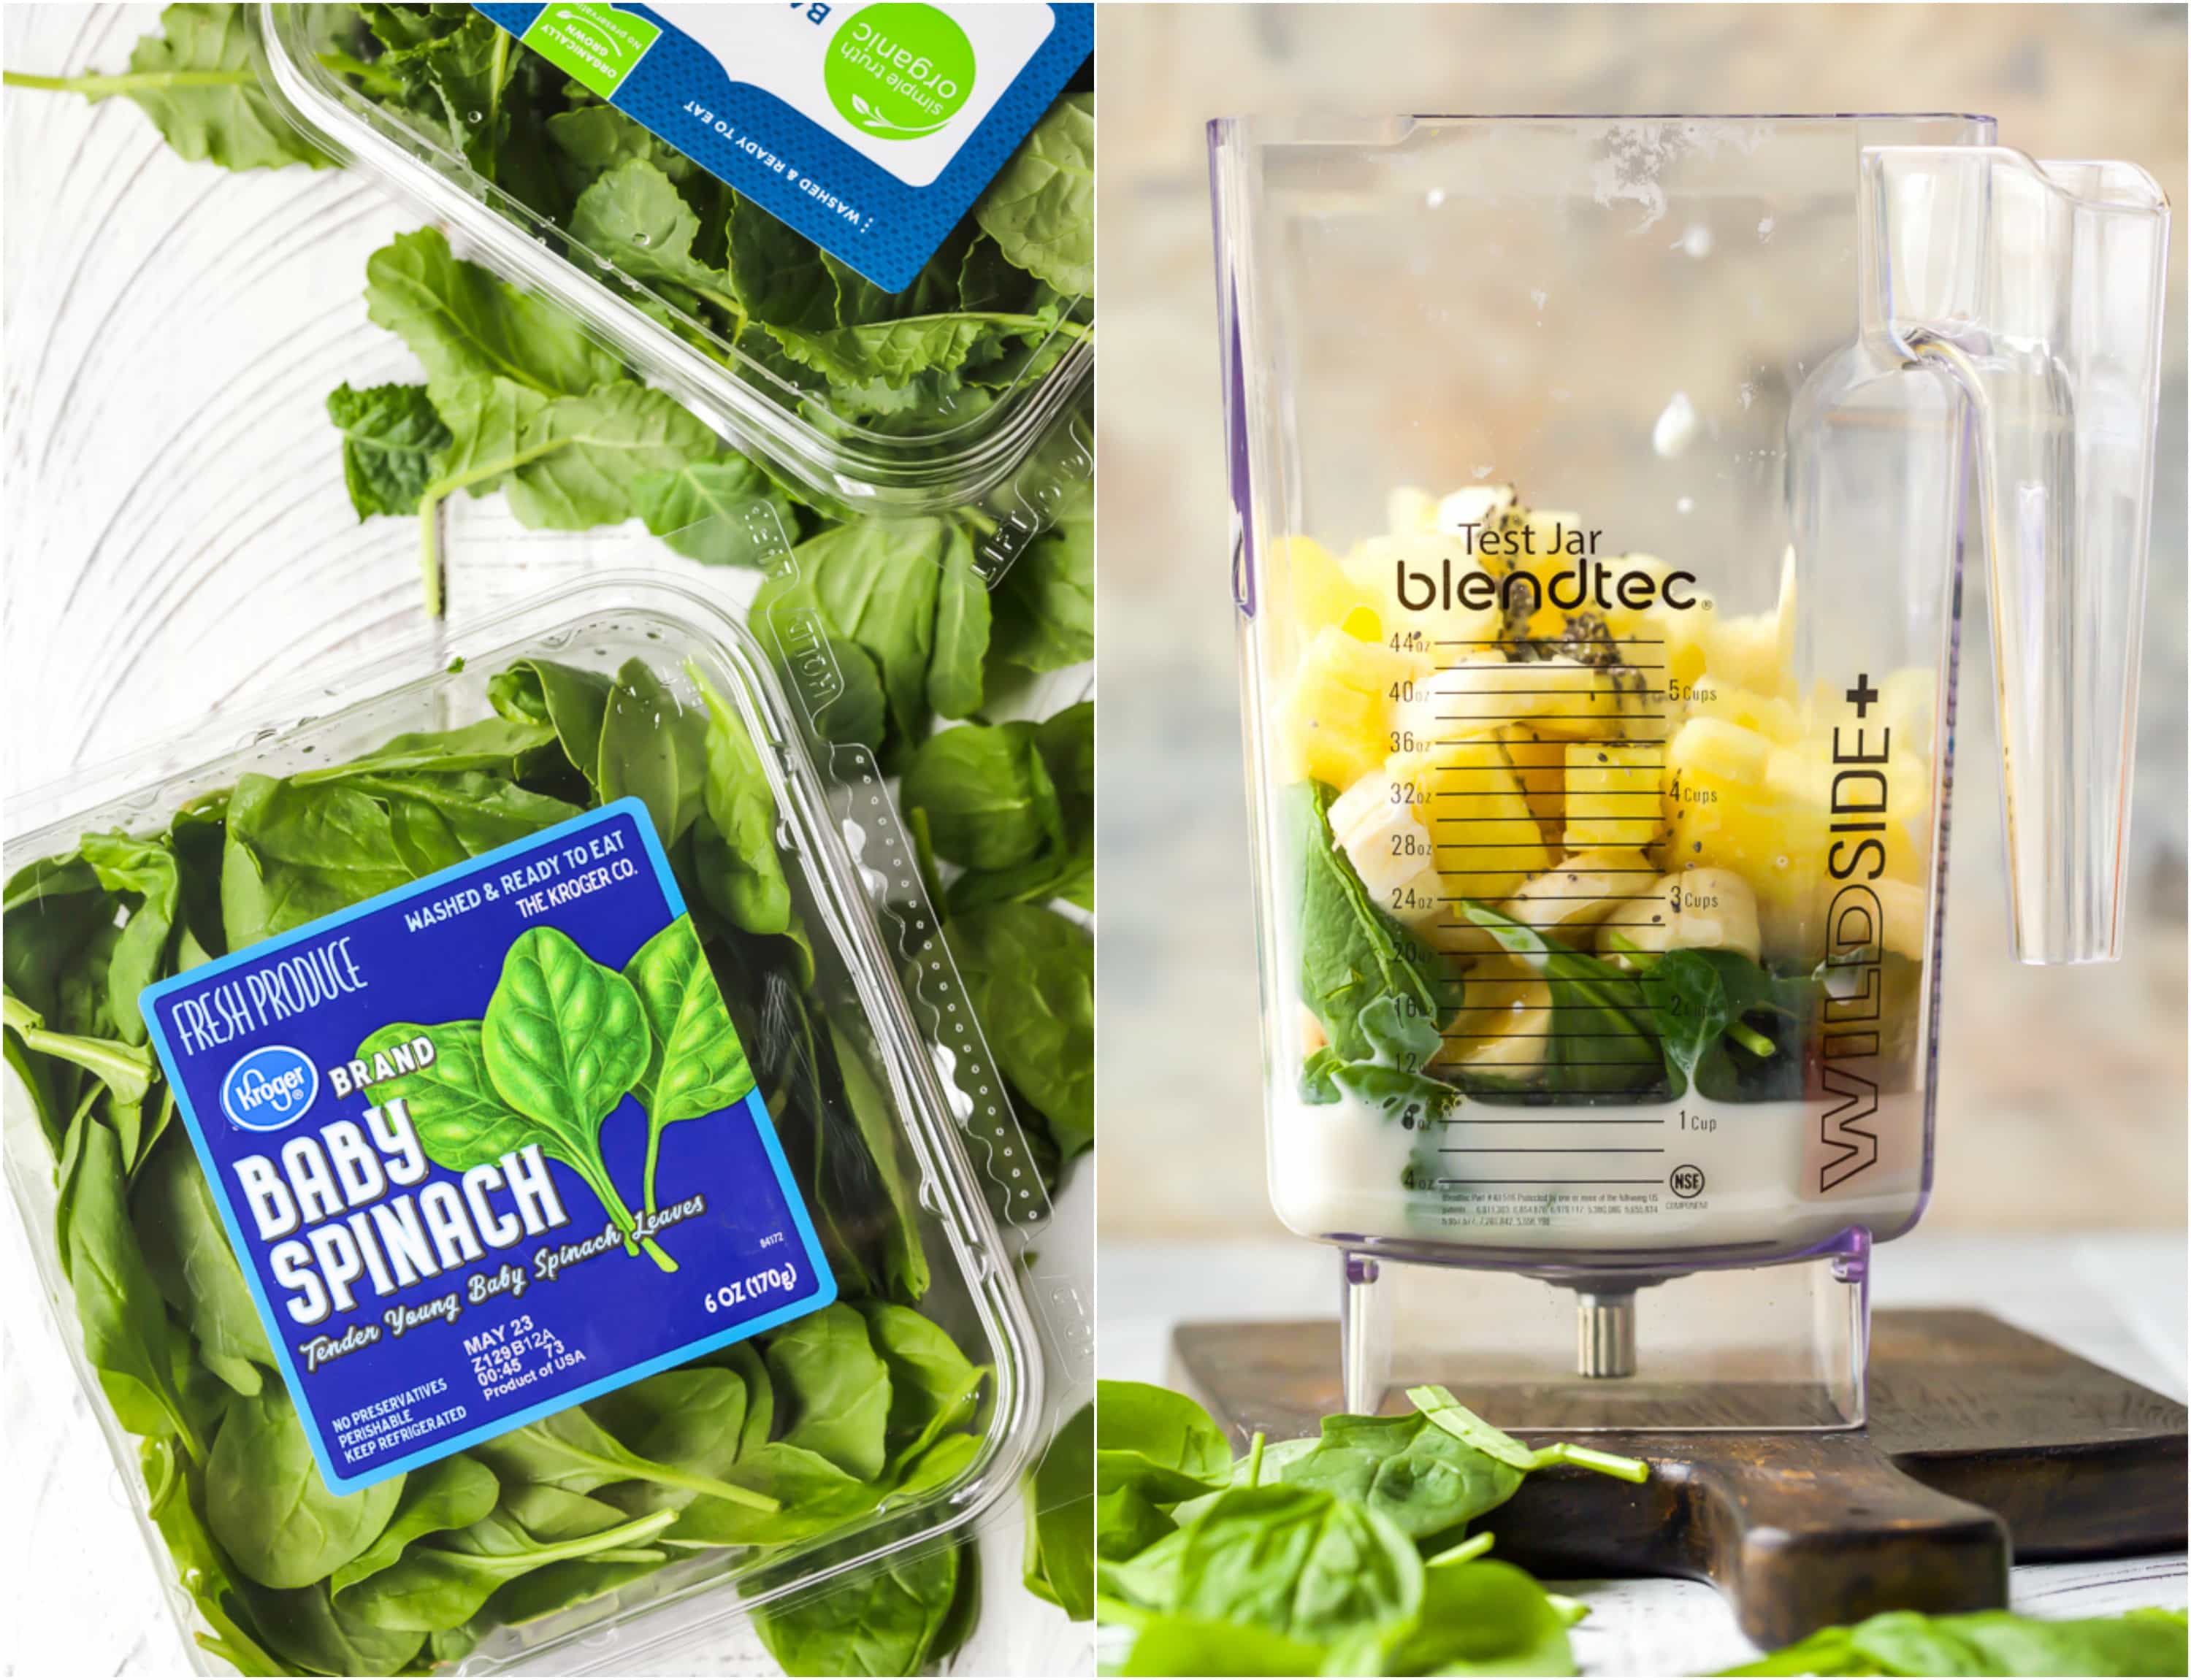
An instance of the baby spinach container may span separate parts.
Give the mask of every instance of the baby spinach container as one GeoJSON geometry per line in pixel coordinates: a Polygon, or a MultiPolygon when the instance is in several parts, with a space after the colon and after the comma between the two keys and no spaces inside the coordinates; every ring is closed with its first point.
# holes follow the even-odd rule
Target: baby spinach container
{"type": "MultiPolygon", "coordinates": [[[[377,177],[441,226],[458,252],[567,309],[617,354],[816,507],[868,514],[934,514],[975,502],[1015,474],[1093,379],[1092,93],[1062,93],[993,184],[1015,201],[1004,214],[977,204],[908,286],[889,293],[807,241],[481,16],[454,8],[267,4],[253,9],[269,94],[316,147],[377,177]],[[449,29],[447,64],[413,76],[402,54],[449,29]]],[[[1017,9],[1050,20],[1051,7],[1017,9]]]]}
{"type": "MultiPolygon", "coordinates": [[[[29,827],[6,841],[5,1175],[58,1325],[198,1672],[688,1671],[748,1624],[787,1666],[813,1672],[853,1628],[917,1663],[951,1649],[973,1612],[973,1540],[1020,1518],[1010,1496],[1087,1385],[1088,1331],[1075,1291],[1039,1257],[1047,1197],[937,930],[917,860],[877,763],[863,747],[828,745],[814,721],[841,692],[828,642],[779,617],[770,650],[703,595],[655,575],[604,573],[458,632],[461,657],[407,652],[115,765],[15,801],[29,827]],[[351,1494],[333,1495],[297,1431],[289,1394],[137,1003],[140,988],[298,927],[612,799],[645,809],[682,894],[834,1285],[835,1302],[351,1494]],[[571,723],[581,695],[603,700],[600,732],[571,723]],[[724,1488],[767,1490],[772,1513],[725,1499],[724,1488]]],[[[691,1284],[633,1259],[629,1312],[691,1284]]]]}

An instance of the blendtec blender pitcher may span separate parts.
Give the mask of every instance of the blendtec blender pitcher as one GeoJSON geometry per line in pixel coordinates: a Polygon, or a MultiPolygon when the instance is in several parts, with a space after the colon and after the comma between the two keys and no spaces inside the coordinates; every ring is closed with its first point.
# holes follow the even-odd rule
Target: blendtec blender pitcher
{"type": "Polygon", "coordinates": [[[2167,205],[2148,175],[2126,163],[2040,163],[1999,145],[1987,117],[1913,117],[1416,118],[1292,126],[1224,119],[1209,128],[1263,988],[1270,1193],[1287,1226],[1342,1251],[1347,1409],[1373,1411],[1397,1382],[1437,1381],[1516,1427],[1847,1427],[1862,1421],[1869,1246],[1909,1229],[1926,1200],[1963,555],[1988,569],[2015,939],[2023,961],[2080,963],[2117,955],[2156,411],[2167,205]]]}

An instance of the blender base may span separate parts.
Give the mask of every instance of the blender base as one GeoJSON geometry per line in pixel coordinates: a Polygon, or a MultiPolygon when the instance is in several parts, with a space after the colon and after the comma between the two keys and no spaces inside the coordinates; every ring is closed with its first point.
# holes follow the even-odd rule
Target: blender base
{"type": "MultiPolygon", "coordinates": [[[[2187,1538],[2185,1407],[1978,1311],[1883,1310],[1872,1320],[1869,1422],[1857,1430],[1637,1432],[1593,1436],[1591,1444],[1649,1459],[1655,1474],[1642,1487],[1565,1469],[1539,1473],[1480,1525],[1496,1535],[1496,1554],[1550,1580],[1646,1575],[1708,1580],[1728,1599],[1746,1636],[1768,1647],[1892,1608],[1943,1614],[2004,1605],[2010,1559],[2046,1562],[2182,1549],[2187,1538]]],[[[1174,1334],[1169,1382],[1201,1401],[1241,1444],[1259,1428],[1276,1440],[1314,1433],[1321,1416],[1343,1409],[1337,1324],[1326,1321],[1181,1325],[1174,1334]]],[[[1486,1396],[1454,1369],[1415,1376],[1400,1367],[1395,1381],[1443,1381],[1472,1407],[1486,1396]]],[[[1523,1427],[1516,1432],[1539,1444],[1556,1432],[1523,1427]]],[[[1386,1410],[1405,1409],[1403,1389],[1393,1388],[1386,1410]]]]}
{"type": "Polygon", "coordinates": [[[1346,1411],[1409,1410],[1404,1389],[1416,1383],[1443,1383],[1494,1426],[1578,1433],[1625,1430],[1843,1430],[1864,1422],[1869,1238],[1858,1228],[1807,1257],[1767,1266],[1699,1253],[1693,1269],[1590,1263],[1576,1254],[1512,1270],[1420,1263],[1386,1248],[1342,1251],[1341,1353],[1346,1411]]]}

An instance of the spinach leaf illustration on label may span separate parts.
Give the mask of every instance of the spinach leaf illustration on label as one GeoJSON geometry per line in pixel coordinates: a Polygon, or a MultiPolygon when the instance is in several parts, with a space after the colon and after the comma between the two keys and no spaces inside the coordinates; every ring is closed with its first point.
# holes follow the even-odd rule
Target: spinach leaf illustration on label
{"type": "Polygon", "coordinates": [[[755,1082],[689,917],[681,917],[658,934],[631,959],[624,974],[646,1018],[651,1050],[636,1087],[650,1123],[644,1185],[645,1206],[650,1215],[657,1210],[656,1174],[661,1134],[668,1124],[712,1114],[743,1097],[755,1082]]]}
{"type": "MultiPolygon", "coordinates": [[[[767,1516],[777,1501],[686,1459],[657,1462],[591,1429],[577,1405],[830,1305],[837,1286],[667,855],[657,814],[686,827],[698,812],[704,712],[689,710],[691,741],[659,764],[619,735],[618,702],[650,696],[537,663],[506,674],[511,707],[588,763],[631,771],[625,797],[154,986],[143,996],[146,1023],[203,1169],[202,1234],[148,1257],[161,1276],[208,1267],[225,1239],[248,1289],[220,1321],[194,1322],[228,1385],[259,1409],[223,1432],[208,1484],[208,1516],[230,1553],[285,1568],[301,1553],[374,1624],[411,1632],[493,1591],[512,1556],[496,1515],[442,1522],[471,1501],[421,1497],[416,1520],[449,1530],[452,1557],[423,1575],[359,1559],[388,1515],[348,1542],[350,1501],[371,1494],[393,1510],[405,1473],[467,1449],[492,1471],[515,1454],[572,1500],[611,1480],[653,1484],[640,1544],[695,1498],[767,1516]],[[283,1504],[299,1465],[325,1510],[283,1504]],[[323,1558],[288,1531],[298,1522],[326,1541],[323,1558]],[[279,1369],[287,1391],[258,1383],[262,1365],[279,1369]]],[[[155,1326],[126,1326],[106,1364],[144,1390],[143,1410],[173,1410],[155,1326]]],[[[86,1190],[73,1199],[86,1231],[101,1215],[86,1190]]],[[[543,1546],[578,1541],[524,1525],[543,1546]]]]}
{"type": "MultiPolygon", "coordinates": [[[[494,1087],[551,1142],[543,1147],[579,1171],[633,1243],[635,1222],[611,1181],[599,1147],[601,1124],[644,1070],[649,1053],[647,1031],[635,991],[621,974],[594,962],[567,937],[549,928],[528,931],[511,948],[481,1030],[485,1061],[494,1087]]],[[[649,1238],[638,1242],[665,1272],[676,1267],[649,1238]]]]}

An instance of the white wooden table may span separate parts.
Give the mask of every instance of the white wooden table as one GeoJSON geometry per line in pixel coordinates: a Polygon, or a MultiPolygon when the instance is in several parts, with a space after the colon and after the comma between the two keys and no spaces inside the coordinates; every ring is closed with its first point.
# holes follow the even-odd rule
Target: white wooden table
{"type": "MultiPolygon", "coordinates": [[[[367,256],[421,219],[359,174],[299,168],[238,174],[177,160],[134,105],[9,89],[5,94],[0,292],[4,292],[5,607],[0,674],[7,720],[0,768],[15,831],[22,792],[201,726],[242,738],[256,699],[409,647],[432,669],[452,633],[424,620],[412,522],[356,519],[343,488],[338,440],[322,406],[330,389],[421,377],[401,343],[367,321],[362,294],[367,256]]],[[[171,1673],[182,1665],[117,1479],[45,1313],[25,1235],[9,1209],[0,1217],[0,1673],[171,1673]]],[[[756,579],[677,560],[635,523],[612,532],[524,531],[496,499],[452,504],[447,531],[451,623],[460,624],[603,566],[668,567],[743,603],[756,579]]],[[[1020,1523],[1009,1510],[986,1533],[982,1622],[956,1666],[970,1673],[1064,1673],[1089,1667],[1089,1636],[1020,1586],[1020,1523]]],[[[156,6],[9,5],[0,17],[0,58],[9,68],[65,74],[123,67],[136,37],[157,24],[156,6]]],[[[1042,1250],[1071,1261],[1083,1302],[1091,1299],[1093,1172],[1082,1171],[1068,1190],[1042,1250]]],[[[672,1660],[664,1672],[768,1673],[773,1667],[751,1641],[672,1660]]],[[[1033,703],[1044,711],[1084,696],[1092,679],[1083,671],[1058,674],[1033,703]]]]}
{"type": "MultiPolygon", "coordinates": [[[[2181,1233],[2044,1234],[2020,1237],[1932,1236],[1921,1231],[1876,1251],[1874,1303],[1885,1307],[1977,1306],[2180,1400],[2186,1394],[2186,1254],[2181,1233]]],[[[1338,1270],[1333,1251],[1306,1241],[1105,1244],[1098,1272],[1103,1308],[1100,1371],[1106,1378],[1164,1382],[1173,1326],[1183,1321],[1336,1317],[1338,1270]]],[[[1756,1655],[1714,1588],[1688,1581],[1642,1580],[1558,1584],[1591,1607],[1574,1636],[1577,1658],[1587,1675],[1706,1674],[1756,1655]]],[[[2186,1559],[2181,1553],[2085,1563],[2016,1567],[2012,1581],[2013,1607],[2051,1618],[2105,1615],[2145,1604],[2181,1608],[2187,1603],[2186,1559]]]]}

